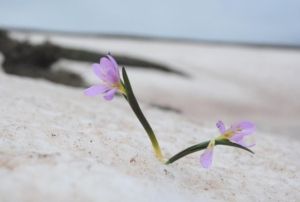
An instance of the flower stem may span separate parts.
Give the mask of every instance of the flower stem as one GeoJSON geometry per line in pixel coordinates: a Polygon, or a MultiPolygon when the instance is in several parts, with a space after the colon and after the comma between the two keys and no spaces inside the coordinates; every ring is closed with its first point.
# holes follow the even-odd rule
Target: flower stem
{"type": "Polygon", "coordinates": [[[126,94],[124,95],[130,106],[147,133],[150,140],[152,144],[153,149],[156,156],[160,161],[163,161],[164,160],[159,144],[153,131],[150,125],[144,115],[135,97],[130,84],[125,68],[123,66],[122,71],[122,73],[124,81],[124,84],[123,84],[126,91],[126,94]]]}
{"type": "MultiPolygon", "coordinates": [[[[190,154],[201,150],[206,149],[210,141],[206,141],[199,144],[194,145],[185,149],[171,157],[165,164],[170,164],[176,161],[185,156],[190,154]]],[[[248,148],[235,143],[228,141],[230,140],[224,139],[216,139],[215,141],[215,145],[222,145],[235,147],[246,150],[247,151],[254,154],[254,152],[249,149],[248,148]]]]}

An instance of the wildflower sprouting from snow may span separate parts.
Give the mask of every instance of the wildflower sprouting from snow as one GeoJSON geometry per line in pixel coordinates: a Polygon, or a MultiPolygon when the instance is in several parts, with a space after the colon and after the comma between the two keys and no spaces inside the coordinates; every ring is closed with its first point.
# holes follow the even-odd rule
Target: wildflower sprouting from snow
{"type": "Polygon", "coordinates": [[[93,70],[96,75],[102,80],[102,83],[95,85],[90,87],[84,91],[85,95],[91,96],[95,96],[101,94],[102,94],[106,100],[112,100],[115,94],[118,92],[124,95],[124,96],[127,101],[147,133],[150,140],[152,144],[153,149],[156,156],[159,160],[163,161],[163,155],[160,148],[159,144],[153,131],[151,127],[140,108],[136,98],[133,92],[128,76],[124,67],[122,69],[122,74],[124,81],[121,79],[117,63],[115,59],[109,54],[106,56],[101,58],[99,63],[93,64],[93,70]]]}
{"type": "Polygon", "coordinates": [[[96,76],[98,76],[102,81],[102,83],[95,85],[92,86],[88,88],[84,91],[85,95],[91,96],[95,96],[103,93],[103,97],[107,100],[112,100],[115,94],[118,92],[125,94],[125,90],[121,82],[118,66],[117,62],[115,60],[112,56],[108,54],[107,56],[100,59],[100,63],[94,63],[92,66],[94,72],[96,76]]]}
{"type": "Polygon", "coordinates": [[[208,168],[210,167],[212,163],[213,153],[213,149],[215,145],[216,140],[229,140],[229,141],[237,144],[247,148],[254,146],[256,144],[247,144],[245,141],[245,137],[252,134],[254,132],[255,128],[254,124],[250,122],[245,121],[235,124],[233,124],[230,128],[226,130],[223,122],[222,121],[218,121],[216,125],[220,131],[221,135],[211,140],[210,141],[206,149],[202,155],[201,154],[200,161],[201,163],[204,168],[208,168]]]}
{"type": "Polygon", "coordinates": [[[124,67],[122,69],[122,76],[123,80],[121,79],[117,63],[113,57],[110,54],[101,58],[99,64],[93,64],[93,71],[102,81],[100,84],[94,85],[84,91],[85,94],[89,96],[95,96],[101,94],[107,100],[112,100],[114,96],[117,92],[121,93],[129,104],[138,119],[144,128],[150,140],[156,157],[161,161],[170,164],[187,155],[202,150],[206,150],[201,156],[200,161],[203,167],[208,168],[212,165],[213,149],[215,145],[223,145],[230,146],[246,150],[247,151],[253,153],[248,147],[254,146],[252,145],[247,145],[244,140],[244,137],[250,135],[255,129],[254,124],[247,122],[242,122],[233,125],[228,129],[226,130],[223,122],[219,121],[217,124],[221,135],[214,139],[191,146],[172,156],[169,160],[165,161],[158,141],[156,138],[155,134],[140,108],[131,86],[127,73],[124,67]]]}

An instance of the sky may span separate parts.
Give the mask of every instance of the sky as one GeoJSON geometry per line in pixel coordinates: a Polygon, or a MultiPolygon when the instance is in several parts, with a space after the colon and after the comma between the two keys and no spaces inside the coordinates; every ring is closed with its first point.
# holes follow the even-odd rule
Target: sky
{"type": "Polygon", "coordinates": [[[82,32],[112,34],[119,34],[162,37],[237,42],[273,44],[300,45],[300,0],[195,0],[149,0],[147,1],[139,0],[28,0],[0,0],[0,27],[30,28],[59,31],[82,32]]]}

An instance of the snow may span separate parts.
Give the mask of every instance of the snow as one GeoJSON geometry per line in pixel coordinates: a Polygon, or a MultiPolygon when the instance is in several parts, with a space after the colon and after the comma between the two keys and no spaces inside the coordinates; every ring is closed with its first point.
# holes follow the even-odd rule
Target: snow
{"type": "MultiPolygon", "coordinates": [[[[203,45],[154,43],[122,41],[130,54],[137,52],[144,58],[156,58],[168,64],[177,64],[176,68],[184,67],[193,77],[189,79],[158,72],[133,69],[128,70],[131,82],[145,114],[155,131],[165,156],[169,157],[186,147],[214,137],[218,133],[214,123],[220,118],[227,124],[232,120],[248,119],[254,121],[258,126],[255,136],[257,144],[254,148],[255,155],[233,148],[218,146],[214,151],[213,169],[207,170],[201,168],[199,161],[200,153],[193,154],[168,166],[161,163],[155,159],[148,138],[123,97],[117,97],[111,103],[99,98],[85,97],[80,89],[51,83],[43,80],[24,78],[0,73],[0,178],[0,201],[10,202],[23,201],[159,201],[299,201],[300,173],[300,147],[299,138],[293,130],[289,130],[289,123],[298,130],[299,110],[297,100],[299,96],[297,74],[300,70],[295,67],[300,63],[299,51],[265,50],[251,48],[211,47],[203,45]],[[152,106],[153,103],[170,105],[181,110],[182,114],[162,110],[152,106]],[[280,130],[274,130],[273,126],[279,124],[280,130]],[[272,78],[270,82],[264,82],[267,77],[272,78]],[[133,46],[140,43],[139,50],[133,46]],[[240,70],[242,64],[249,66],[240,70]],[[177,57],[179,53],[183,55],[181,59],[177,57]]],[[[95,81],[88,64],[63,60],[55,65],[62,66],[74,65],[75,71],[90,72],[83,77],[90,83],[95,81]]],[[[100,39],[115,52],[125,52],[124,46],[117,47],[119,41],[100,39]]],[[[104,45],[95,39],[89,39],[99,46],[99,50],[105,50],[104,45]]],[[[62,43],[62,38],[50,39],[62,43]]],[[[65,43],[71,43],[69,38],[65,43]]]]}

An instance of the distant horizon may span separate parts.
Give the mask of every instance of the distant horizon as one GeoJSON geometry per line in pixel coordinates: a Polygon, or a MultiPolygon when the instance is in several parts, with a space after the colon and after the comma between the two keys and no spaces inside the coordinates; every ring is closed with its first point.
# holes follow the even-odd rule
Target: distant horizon
{"type": "Polygon", "coordinates": [[[177,0],[167,0],[163,1],[155,0],[150,1],[130,0],[126,1],[116,0],[107,1],[97,0],[89,0],[85,1],[75,0],[55,0],[49,1],[29,0],[25,2],[21,0],[14,0],[8,1],[0,0],[0,27],[10,27],[24,29],[44,30],[57,32],[80,33],[84,33],[125,36],[129,36],[172,39],[183,39],[189,41],[214,41],[227,43],[262,44],[297,47],[300,46],[300,28],[298,21],[300,18],[300,1],[292,0],[263,0],[244,1],[230,0],[226,1],[220,0],[200,1],[202,0],[188,0],[184,2],[177,0]]]}
{"type": "Polygon", "coordinates": [[[140,40],[148,40],[168,42],[187,43],[194,43],[214,45],[235,46],[244,46],[264,48],[272,48],[295,49],[300,49],[300,44],[294,44],[274,43],[276,44],[270,43],[260,43],[240,41],[213,40],[205,39],[201,39],[181,38],[156,36],[146,35],[139,35],[123,33],[110,33],[90,32],[82,31],[84,32],[77,31],[73,31],[55,30],[35,28],[13,27],[8,27],[0,26],[0,30],[4,30],[10,32],[34,33],[41,33],[45,34],[47,33],[60,35],[75,36],[97,37],[113,39],[117,39],[140,40]]]}

